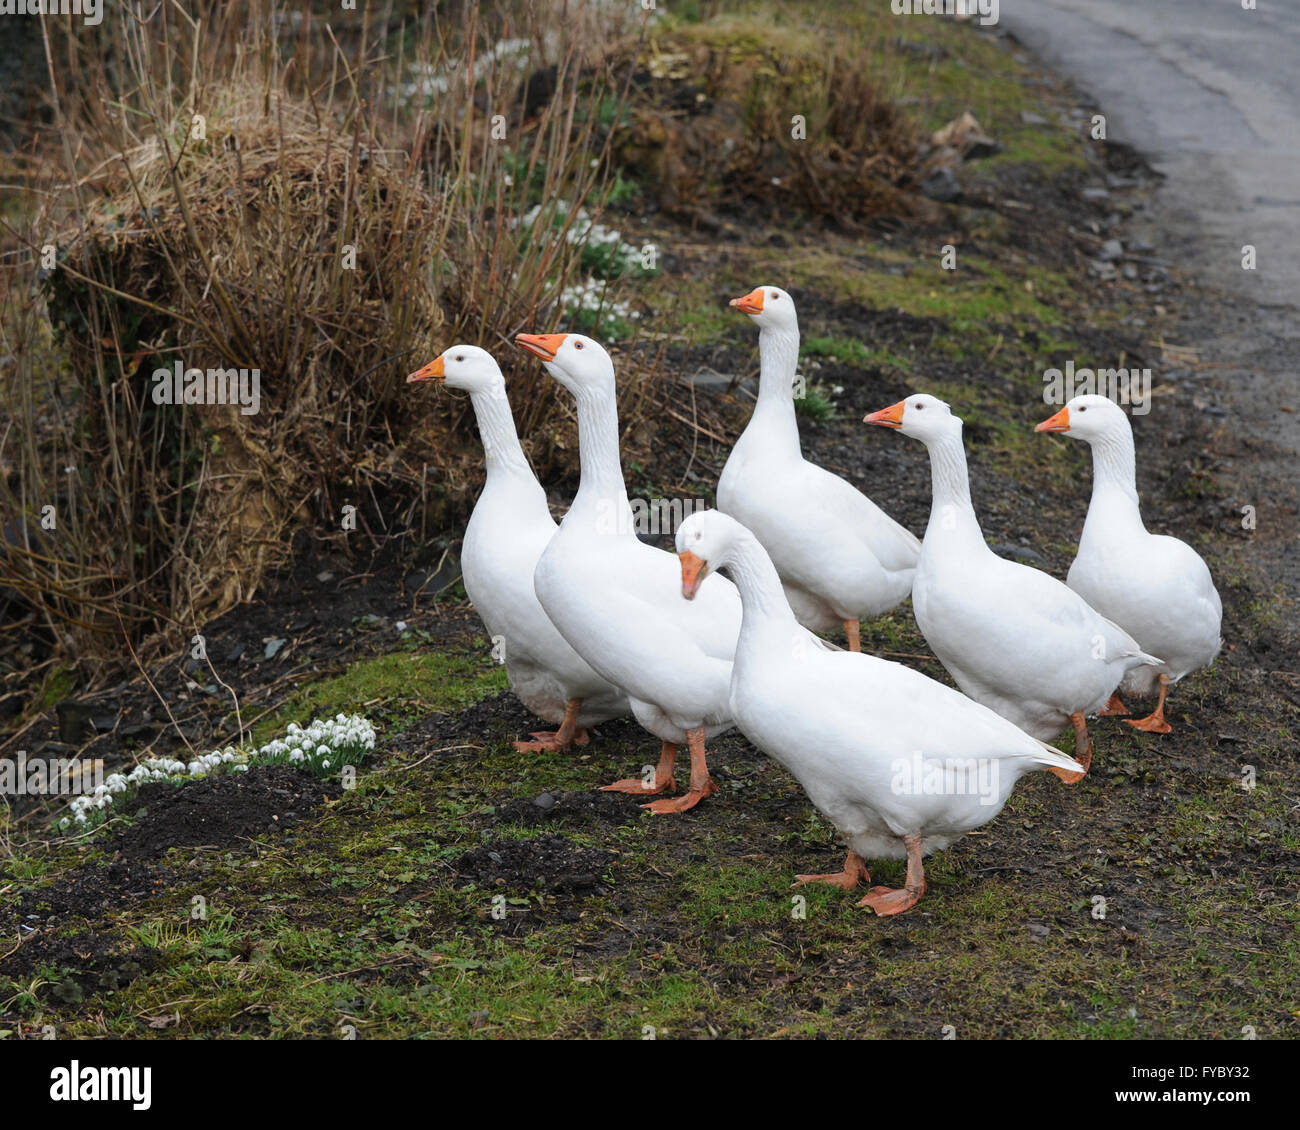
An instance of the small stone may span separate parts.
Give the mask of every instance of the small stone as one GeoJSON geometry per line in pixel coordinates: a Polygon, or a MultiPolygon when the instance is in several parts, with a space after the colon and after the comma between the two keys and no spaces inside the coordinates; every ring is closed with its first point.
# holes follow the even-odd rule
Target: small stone
{"type": "Polygon", "coordinates": [[[1102,202],[1109,201],[1111,194],[1108,189],[1101,187],[1094,186],[1082,189],[1080,195],[1083,200],[1091,202],[1102,202]]]}
{"type": "Polygon", "coordinates": [[[323,584],[335,580],[335,573],[328,571],[322,571],[316,575],[317,581],[323,584]]]}
{"type": "Polygon", "coordinates": [[[1005,543],[991,545],[992,551],[1000,556],[1009,557],[1040,563],[1045,563],[1045,558],[1035,550],[1030,547],[1005,543]]]}
{"type": "Polygon", "coordinates": [[[548,811],[555,807],[556,803],[555,797],[550,792],[545,792],[532,799],[533,805],[544,811],[548,811]]]}
{"type": "Polygon", "coordinates": [[[939,167],[927,174],[922,181],[920,187],[922,194],[928,198],[943,203],[953,202],[961,197],[962,193],[960,185],[951,169],[944,167],[939,167]]]}
{"type": "Polygon", "coordinates": [[[1124,256],[1123,244],[1118,240],[1112,239],[1104,241],[1098,254],[1098,258],[1104,262],[1113,262],[1122,259],[1124,256]]]}
{"type": "Polygon", "coordinates": [[[1122,269],[1123,276],[1129,280],[1135,280],[1138,276],[1138,270],[1135,264],[1129,263],[1125,263],[1122,269]]]}
{"type": "Polygon", "coordinates": [[[1022,122],[1027,125],[1044,125],[1048,124],[1048,119],[1038,114],[1026,111],[1022,111],[1020,115],[1022,122]]]}

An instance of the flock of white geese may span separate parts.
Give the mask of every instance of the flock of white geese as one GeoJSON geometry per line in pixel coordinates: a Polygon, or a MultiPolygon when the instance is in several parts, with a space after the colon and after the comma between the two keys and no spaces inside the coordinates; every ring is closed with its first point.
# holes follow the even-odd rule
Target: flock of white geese
{"type": "Polygon", "coordinates": [[[1023,773],[1044,768],[1070,784],[1086,775],[1092,758],[1086,716],[1127,713],[1119,695],[1159,695],[1151,715],[1129,725],[1166,734],[1165,693],[1185,675],[1211,663],[1220,649],[1221,602],[1206,564],[1185,542],[1145,530],[1136,489],[1134,444],[1127,414],[1105,396],[1078,396],[1036,429],[1080,438],[1093,448],[1094,490],[1068,581],[996,555],[985,541],[971,501],[961,419],[933,395],[915,394],[864,419],[925,443],[932,468],[932,509],[920,542],[852,484],[803,458],[793,398],[800,338],[793,300],[784,290],[764,286],[730,302],[759,328],[760,378],[755,410],[718,480],[716,509],[690,514],[676,530],[677,556],[639,541],[621,470],[614,364],[598,342],[579,334],[520,334],[517,339],[576,400],[580,442],[581,485],[558,527],[520,444],[499,365],[483,348],[457,344],[407,379],[440,382],[469,393],[486,455],[486,481],[464,534],[461,564],[466,591],[492,637],[502,642],[509,684],[526,707],[558,728],[515,743],[519,750],[562,750],[588,742],[587,728],[628,712],[663,743],[655,769],[604,788],[657,799],[644,806],[659,814],[685,812],[716,791],[706,763],[706,742],[732,727],[791,772],[850,849],[841,872],[797,877],[850,889],[869,880],[866,858],[907,859],[903,888],[872,887],[860,903],[885,916],[914,907],[926,889],[922,858],[995,817],[1023,773]],[[907,667],[859,651],[859,621],[882,615],[910,595],[918,627],[960,692],[907,667]],[[690,787],[677,797],[673,763],[683,744],[690,753],[690,787]],[[1044,743],[1069,725],[1076,734],[1074,759],[1044,743]],[[844,650],[814,635],[843,625],[850,648],[844,650]]]}

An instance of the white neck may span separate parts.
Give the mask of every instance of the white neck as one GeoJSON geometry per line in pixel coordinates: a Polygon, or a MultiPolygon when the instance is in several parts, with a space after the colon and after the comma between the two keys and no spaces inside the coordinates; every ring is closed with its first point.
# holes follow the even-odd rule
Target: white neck
{"type": "Polygon", "coordinates": [[[502,392],[484,391],[471,393],[471,401],[476,417],[485,453],[488,484],[496,478],[521,475],[535,482],[535,476],[521,446],[508,400],[502,392]]]}
{"type": "Polygon", "coordinates": [[[580,460],[580,484],[570,512],[586,519],[599,519],[607,530],[613,526],[634,536],[634,523],[621,468],[617,408],[613,387],[581,386],[575,393],[579,426],[580,460]]]}
{"type": "Polygon", "coordinates": [[[752,662],[760,656],[774,651],[766,642],[777,636],[788,639],[798,626],[773,563],[754,536],[745,529],[736,532],[727,569],[740,594],[742,602],[742,623],[734,659],[738,665],[752,662]]]}
{"type": "Polygon", "coordinates": [[[925,542],[942,541],[948,547],[960,542],[970,548],[987,549],[970,496],[968,469],[960,425],[927,443],[932,471],[932,510],[925,534],[925,542]]]}
{"type": "Polygon", "coordinates": [[[1090,509],[1099,506],[1118,511],[1130,511],[1140,524],[1139,498],[1136,487],[1135,452],[1131,428],[1117,426],[1089,441],[1092,449],[1094,478],[1090,509]]]}
{"type": "Polygon", "coordinates": [[[759,424],[764,434],[765,457],[802,457],[793,396],[793,386],[797,371],[800,337],[798,331],[762,329],[759,338],[760,368],[759,392],[750,427],[759,424]]]}

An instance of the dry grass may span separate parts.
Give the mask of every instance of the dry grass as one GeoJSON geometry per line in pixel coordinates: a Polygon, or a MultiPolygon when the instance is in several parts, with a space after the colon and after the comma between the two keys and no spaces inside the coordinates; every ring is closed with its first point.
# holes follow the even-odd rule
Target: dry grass
{"type": "MultiPolygon", "coordinates": [[[[574,465],[576,434],[568,406],[539,367],[507,344],[514,333],[576,324],[568,289],[593,272],[578,213],[599,219],[621,172],[634,171],[671,211],[691,216],[717,208],[811,211],[849,226],[912,214],[914,199],[903,190],[915,152],[913,130],[878,91],[861,58],[741,15],[691,25],[669,19],[647,34],[643,9],[564,1],[559,12],[505,0],[340,11],[325,5],[181,0],[155,7],[128,1],[94,34],[48,23],[46,118],[0,176],[22,188],[18,206],[0,215],[5,316],[0,319],[0,378],[10,415],[0,431],[0,575],[12,628],[38,629],[37,661],[72,659],[82,679],[120,663],[126,641],[145,655],[169,649],[257,590],[286,561],[298,530],[360,559],[426,542],[465,516],[481,457],[465,403],[408,394],[403,375],[455,340],[492,348],[504,366],[521,435],[543,479],[574,465]],[[153,373],[175,366],[260,371],[260,411],[246,416],[233,406],[155,404],[153,373]],[[790,138],[791,107],[807,117],[807,141],[790,138]],[[343,529],[343,507],[355,506],[356,529],[343,529]],[[692,81],[705,95],[680,103],[692,81]]],[[[632,347],[619,356],[621,416],[640,449],[653,444],[665,395],[654,350],[632,347]]]]}
{"type": "MultiPolygon", "coordinates": [[[[83,660],[120,659],[122,638],[161,648],[257,591],[265,575],[286,561],[294,528],[369,551],[430,521],[437,530],[463,502],[459,471],[478,458],[471,435],[433,401],[408,397],[402,376],[455,339],[496,347],[518,329],[551,327],[583,251],[566,233],[578,206],[599,207],[607,166],[598,119],[582,107],[617,95],[602,68],[570,51],[553,62],[554,92],[528,117],[517,96],[521,77],[546,58],[544,46],[515,61],[490,50],[504,36],[545,43],[541,27],[519,26],[466,2],[451,24],[389,16],[339,31],[313,23],[311,11],[199,3],[186,18],[179,8],[127,8],[123,35],[106,42],[50,41],[52,126],[11,174],[27,178],[28,209],[8,228],[4,348],[18,363],[4,375],[14,414],[0,449],[6,464],[0,510],[8,524],[0,574],[51,638],[83,660]],[[186,367],[260,370],[261,411],[245,416],[234,405],[155,405],[152,374],[177,362],[186,367]],[[357,507],[357,532],[341,529],[342,509],[357,507]],[[541,212],[529,233],[517,218],[535,203],[541,212]],[[45,505],[55,507],[57,529],[40,528],[45,505]],[[57,266],[42,269],[42,251],[57,246],[57,266]]],[[[534,451],[544,462],[556,456],[557,400],[540,372],[509,352],[502,355],[523,432],[544,438],[534,451]]]]}
{"type": "Polygon", "coordinates": [[[652,35],[647,49],[636,56],[638,99],[633,119],[618,145],[619,158],[653,183],[663,207],[693,219],[706,218],[715,210],[791,220],[800,214],[821,217],[847,229],[921,216],[930,206],[910,190],[922,140],[914,123],[881,90],[873,65],[882,46],[815,34],[805,26],[782,26],[779,9],[763,8],[701,23],[669,24],[652,35]]]}

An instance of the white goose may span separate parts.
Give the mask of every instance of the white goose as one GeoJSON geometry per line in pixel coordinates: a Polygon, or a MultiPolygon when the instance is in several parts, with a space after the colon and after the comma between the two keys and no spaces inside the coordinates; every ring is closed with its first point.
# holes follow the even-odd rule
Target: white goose
{"type": "Polygon", "coordinates": [[[534,580],[537,598],[562,635],[606,680],[626,690],[637,722],[663,741],[653,782],[631,777],[604,787],[608,790],[647,795],[676,791],[673,772],[677,748],[686,743],[691,753],[690,788],[682,797],[658,800],[644,806],[657,813],[684,812],[717,790],[707,768],[705,740],[733,726],[727,707],[732,658],[740,625],[741,605],[733,584],[720,576],[701,591],[700,609],[687,607],[679,597],[680,576],[674,555],[638,541],[621,471],[614,370],[610,357],[596,341],[578,334],[520,334],[518,344],[542,359],[548,372],[576,397],[579,427],[581,478],[572,506],[537,564],[534,580]]]}
{"type": "Polygon", "coordinates": [[[884,614],[909,595],[921,542],[848,482],[803,458],[793,398],[800,338],[793,299],[779,287],[761,287],[730,303],[749,316],[759,328],[760,380],[755,411],[727,460],[717,487],[717,508],[739,520],[755,534],[771,556],[799,622],[815,631],[826,631],[843,624],[852,651],[859,650],[859,621],[884,614]]]}
{"type": "Polygon", "coordinates": [[[814,805],[844,836],[850,849],[841,873],[798,876],[798,882],[825,882],[850,890],[869,877],[864,857],[908,859],[904,889],[874,888],[859,902],[881,915],[897,914],[915,905],[926,889],[922,858],[996,817],[1020,776],[1043,767],[1070,780],[1082,774],[1084,766],[1025,733],[993,711],[907,667],[871,656],[818,647],[797,623],[773,563],[756,537],[741,524],[716,510],[689,515],[677,532],[682,594],[691,600],[710,571],[727,566],[742,596],[743,618],[730,685],[729,709],[743,735],[794,774],[814,805]]]}
{"type": "Polygon", "coordinates": [[[1211,664],[1221,648],[1222,603],[1206,563],[1189,545],[1174,537],[1148,533],[1142,520],[1136,486],[1135,455],[1131,426],[1125,411],[1104,396],[1086,395],[1071,399],[1060,411],[1036,427],[1037,432],[1064,432],[1091,445],[1094,471],[1093,490],[1077,553],[1066,582],[1092,606],[1130,632],[1140,645],[1165,659],[1159,668],[1137,668],[1124,679],[1122,690],[1144,696],[1159,688],[1158,705],[1149,717],[1127,723],[1146,732],[1167,733],[1172,729],[1163,716],[1168,687],[1193,671],[1211,664]]]}
{"type": "Polygon", "coordinates": [[[942,400],[918,393],[865,418],[867,422],[896,429],[923,442],[929,450],[932,473],[932,506],[913,589],[913,607],[918,625],[932,650],[967,695],[992,709],[1036,737],[1047,739],[1072,722],[1076,733],[1076,758],[1087,767],[1092,757],[1085,716],[1103,709],[1123,677],[1139,665],[1160,665],[1160,660],[1143,652],[1135,640],[1060,581],[1039,570],[995,556],[986,543],[971,502],[961,422],[942,400]]]}
{"type": "Polygon", "coordinates": [[[527,708],[546,721],[560,724],[555,733],[533,732],[534,741],[513,743],[519,751],[561,750],[588,742],[586,727],[628,712],[629,704],[623,693],[599,676],[560,635],[543,610],[532,587],[537,560],[558,529],[548,510],[546,496],[520,446],[501,371],[489,352],[474,346],[457,344],[407,378],[408,383],[436,380],[469,393],[485,451],[486,480],[464,533],[461,563],[466,592],[502,653],[511,688],[527,708]]]}

